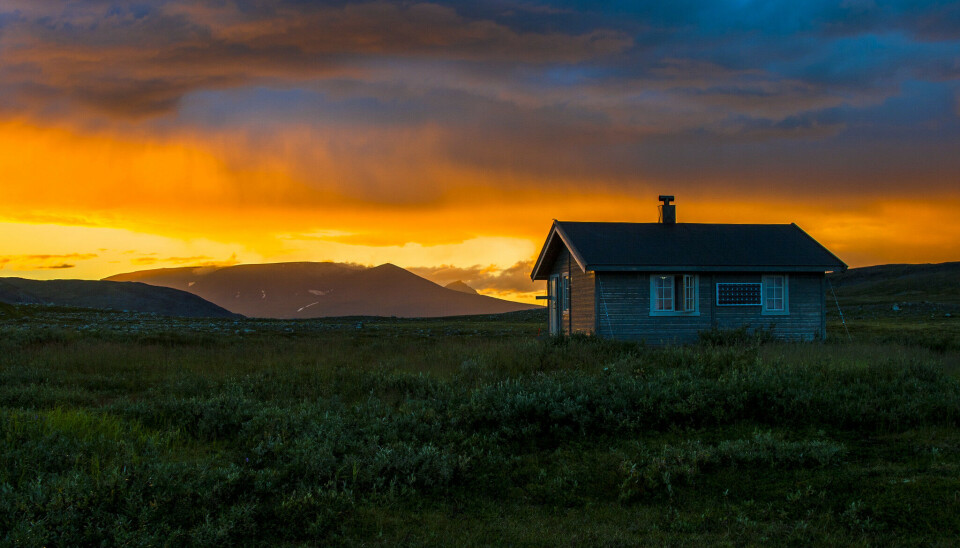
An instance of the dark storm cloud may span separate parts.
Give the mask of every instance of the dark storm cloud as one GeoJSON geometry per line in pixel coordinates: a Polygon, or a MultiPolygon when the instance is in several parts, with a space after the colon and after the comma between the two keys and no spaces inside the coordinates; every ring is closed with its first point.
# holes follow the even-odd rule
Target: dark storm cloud
{"type": "Polygon", "coordinates": [[[80,2],[60,4],[13,4],[13,10],[4,14],[2,44],[14,66],[39,66],[39,72],[4,71],[2,87],[20,91],[29,105],[30,88],[58,88],[65,97],[119,116],[172,112],[182,97],[193,91],[226,87],[263,79],[297,82],[335,72],[361,74],[366,59],[401,57],[432,57],[470,62],[521,63],[577,62],[621,51],[630,46],[629,36],[602,28],[575,35],[560,32],[522,33],[491,20],[469,20],[451,8],[434,4],[397,5],[384,2],[339,5],[299,4],[256,5],[220,3],[161,3],[146,7],[80,2]]]}
{"type": "MultiPolygon", "coordinates": [[[[870,88],[883,84],[896,85],[899,72],[934,73],[945,79],[957,77],[956,44],[922,47],[910,38],[950,41],[956,7],[907,3],[878,7],[869,1],[849,0],[838,5],[834,2],[651,2],[597,9],[594,4],[561,3],[557,5],[498,2],[459,5],[323,2],[161,2],[131,5],[105,2],[13,3],[2,19],[6,49],[43,68],[47,77],[4,74],[5,84],[27,90],[29,85],[59,87],[79,102],[122,115],[173,111],[183,96],[193,91],[233,86],[268,77],[295,83],[335,73],[365,73],[370,62],[433,58],[463,62],[463,70],[516,82],[524,77],[517,65],[533,65],[526,77],[545,84],[564,66],[569,85],[579,81],[571,65],[592,65],[593,72],[581,71],[580,83],[602,85],[619,78],[644,84],[669,82],[664,66],[752,72],[743,79],[789,79],[822,87],[811,92],[830,95],[830,85],[870,88]]],[[[730,83],[711,81],[709,74],[703,74],[701,95],[729,96],[730,83]]],[[[696,72],[673,75],[688,82],[696,72]]]]}
{"type": "Polygon", "coordinates": [[[97,113],[124,120],[158,120],[206,131],[247,133],[256,150],[274,153],[308,173],[317,173],[315,143],[327,143],[326,156],[354,168],[350,192],[369,200],[435,200],[441,189],[420,167],[436,160],[475,171],[597,181],[628,188],[637,181],[690,186],[735,181],[747,188],[795,189],[797,184],[818,188],[892,187],[906,176],[937,190],[958,162],[940,152],[958,142],[960,10],[959,3],[856,0],[795,2],[688,0],[673,2],[378,2],[173,1],[132,4],[113,2],[34,2],[11,0],[0,9],[0,99],[7,114],[27,112],[48,117],[97,113]],[[276,137],[293,125],[314,133],[300,146],[276,137]],[[365,159],[373,155],[382,163],[398,162],[397,169],[372,172],[365,159]],[[417,148],[406,147],[417,131],[440,135],[417,148]],[[355,141],[329,137],[333,133],[363,132],[355,141]]]}
{"type": "Polygon", "coordinates": [[[212,79],[201,82],[195,80],[177,81],[170,79],[148,79],[128,80],[112,78],[86,84],[80,84],[69,90],[68,95],[73,97],[78,103],[103,111],[126,117],[138,117],[159,114],[174,110],[183,96],[188,92],[203,84],[211,85],[215,83],[212,79]]]}

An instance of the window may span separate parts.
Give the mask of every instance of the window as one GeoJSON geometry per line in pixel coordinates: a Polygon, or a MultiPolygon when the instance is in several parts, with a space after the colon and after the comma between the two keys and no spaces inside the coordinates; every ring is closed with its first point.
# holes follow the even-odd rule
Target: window
{"type": "Polygon", "coordinates": [[[657,274],[650,277],[651,283],[650,301],[651,307],[651,315],[698,315],[698,275],[665,275],[657,274]]]}
{"type": "Polygon", "coordinates": [[[570,297],[571,289],[570,278],[568,273],[563,273],[561,281],[562,286],[561,289],[561,310],[565,312],[569,311],[570,307],[570,297]]]}
{"type": "Polygon", "coordinates": [[[549,278],[548,293],[549,299],[549,331],[551,335],[559,335],[562,331],[561,327],[560,306],[559,276],[553,273],[549,278]]]}
{"type": "Polygon", "coordinates": [[[683,282],[684,298],[683,311],[692,311],[696,309],[697,300],[696,296],[697,288],[695,281],[695,276],[691,275],[683,275],[683,282]]]}
{"type": "Polygon", "coordinates": [[[761,290],[761,283],[716,283],[717,306],[757,306],[762,303],[761,290]]]}
{"type": "Polygon", "coordinates": [[[768,275],[763,277],[762,281],[763,303],[763,313],[768,314],[786,314],[789,312],[788,307],[788,296],[787,277],[784,275],[768,275]]]}
{"type": "Polygon", "coordinates": [[[788,280],[786,275],[763,275],[760,283],[716,283],[716,305],[721,306],[760,306],[763,314],[789,314],[788,280]]]}
{"type": "Polygon", "coordinates": [[[674,278],[671,276],[657,276],[654,281],[655,285],[654,304],[654,309],[658,311],[673,311],[674,307],[674,278]]]}

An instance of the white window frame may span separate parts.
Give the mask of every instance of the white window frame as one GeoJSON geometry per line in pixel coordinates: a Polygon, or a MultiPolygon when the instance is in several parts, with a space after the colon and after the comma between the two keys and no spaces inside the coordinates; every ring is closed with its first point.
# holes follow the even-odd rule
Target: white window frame
{"type": "Polygon", "coordinates": [[[695,274],[651,274],[650,279],[650,316],[699,316],[699,276],[695,274]],[[661,294],[661,289],[669,289],[669,297],[661,294]],[[669,308],[662,307],[667,303],[664,301],[669,301],[669,308]]]}
{"type": "Polygon", "coordinates": [[[569,313],[571,308],[571,280],[569,272],[562,273],[560,281],[561,305],[560,309],[561,313],[565,312],[569,313]]]}
{"type": "Polygon", "coordinates": [[[673,312],[675,308],[676,291],[675,284],[675,276],[660,275],[651,277],[652,288],[651,299],[651,303],[652,311],[663,313],[673,312]]]}
{"type": "Polygon", "coordinates": [[[762,315],[789,315],[789,277],[785,274],[775,274],[762,276],[761,293],[762,315]],[[776,297],[768,294],[775,291],[779,288],[782,292],[782,307],[774,309],[768,307],[768,298],[775,299],[776,297]],[[774,285],[777,279],[782,280],[782,287],[778,288],[774,285]]]}
{"type": "Polygon", "coordinates": [[[698,310],[698,301],[699,285],[697,276],[688,274],[682,276],[683,304],[683,312],[692,312],[698,310]]]}

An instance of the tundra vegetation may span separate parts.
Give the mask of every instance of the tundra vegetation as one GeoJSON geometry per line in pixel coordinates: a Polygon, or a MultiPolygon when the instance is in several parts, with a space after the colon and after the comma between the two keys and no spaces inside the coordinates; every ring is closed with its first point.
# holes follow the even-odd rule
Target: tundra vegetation
{"type": "Polygon", "coordinates": [[[960,325],[956,317],[877,315],[852,326],[851,338],[831,319],[831,339],[823,343],[779,344],[747,330],[707,333],[698,345],[664,348],[587,338],[537,338],[545,320],[540,312],[434,320],[349,319],[284,321],[176,319],[130,313],[5,304],[0,310],[0,545],[582,545],[615,546],[682,544],[954,545],[960,535],[960,325]]]}

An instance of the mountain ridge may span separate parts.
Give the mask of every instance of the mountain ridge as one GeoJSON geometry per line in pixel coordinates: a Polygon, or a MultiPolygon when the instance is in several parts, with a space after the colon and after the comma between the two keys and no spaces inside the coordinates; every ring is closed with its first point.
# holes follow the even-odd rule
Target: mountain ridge
{"type": "Polygon", "coordinates": [[[135,281],[179,289],[195,294],[228,310],[251,317],[287,319],[346,316],[435,317],[501,313],[541,308],[537,306],[448,289],[391,263],[370,267],[328,262],[295,262],[291,263],[272,263],[218,267],[185,267],[145,270],[120,274],[103,279],[109,281],[135,281]]]}
{"type": "Polygon", "coordinates": [[[11,304],[49,304],[74,307],[111,309],[185,317],[234,318],[238,315],[205,300],[191,293],[172,288],[155,286],[136,282],[107,281],[64,279],[56,280],[36,280],[14,277],[0,278],[0,302],[11,304]]]}
{"type": "Polygon", "coordinates": [[[479,294],[476,290],[461,280],[457,280],[455,281],[444,285],[445,288],[470,294],[479,294]]]}

